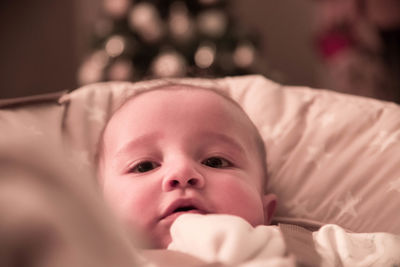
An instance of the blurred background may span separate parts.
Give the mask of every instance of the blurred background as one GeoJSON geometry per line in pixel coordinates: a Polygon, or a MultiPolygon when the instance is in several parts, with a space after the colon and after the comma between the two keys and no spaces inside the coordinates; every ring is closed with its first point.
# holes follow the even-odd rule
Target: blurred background
{"type": "Polygon", "coordinates": [[[278,82],[290,85],[304,85],[392,101],[400,102],[400,0],[200,0],[80,0],[58,1],[47,0],[25,1],[1,0],[0,5],[0,98],[15,97],[74,89],[82,85],[95,82],[113,80],[129,80],[134,81],[159,77],[218,77],[258,73],[278,82]]]}

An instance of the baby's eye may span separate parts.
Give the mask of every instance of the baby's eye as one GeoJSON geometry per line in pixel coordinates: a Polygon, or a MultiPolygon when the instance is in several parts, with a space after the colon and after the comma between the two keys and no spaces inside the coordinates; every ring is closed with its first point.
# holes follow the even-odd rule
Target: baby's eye
{"type": "Polygon", "coordinates": [[[219,157],[211,157],[206,159],[201,163],[212,168],[223,168],[230,167],[233,165],[229,161],[223,158],[219,157]]]}
{"type": "Polygon", "coordinates": [[[141,162],[136,165],[131,169],[130,168],[130,172],[137,173],[142,173],[150,171],[160,166],[161,165],[155,162],[149,161],[144,161],[142,162],[141,162]]]}

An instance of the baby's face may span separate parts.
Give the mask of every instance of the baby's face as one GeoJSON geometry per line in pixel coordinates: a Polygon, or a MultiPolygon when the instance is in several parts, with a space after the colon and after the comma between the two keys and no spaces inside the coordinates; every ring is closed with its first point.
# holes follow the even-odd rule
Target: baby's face
{"type": "Polygon", "coordinates": [[[267,223],[276,203],[273,195],[263,195],[262,187],[264,176],[251,124],[241,110],[227,100],[213,92],[204,90],[157,90],[140,95],[126,103],[111,119],[104,133],[104,152],[100,169],[105,197],[125,224],[148,235],[155,248],[165,248],[171,241],[169,229],[174,220],[180,215],[186,213],[197,213],[206,214],[210,213],[238,215],[254,226],[267,223]]]}

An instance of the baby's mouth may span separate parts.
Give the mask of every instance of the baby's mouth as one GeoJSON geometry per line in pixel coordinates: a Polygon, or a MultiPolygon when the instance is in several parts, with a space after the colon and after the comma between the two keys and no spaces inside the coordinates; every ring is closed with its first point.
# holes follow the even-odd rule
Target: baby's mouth
{"type": "Polygon", "coordinates": [[[164,219],[169,220],[174,220],[181,215],[191,213],[204,214],[205,212],[201,210],[194,206],[181,206],[183,207],[179,207],[172,211],[171,213],[164,217],[164,219]]]}
{"type": "Polygon", "coordinates": [[[160,220],[170,222],[172,223],[175,219],[181,215],[191,213],[203,214],[207,213],[204,209],[193,203],[193,201],[189,200],[178,200],[171,204],[161,217],[160,220]]]}
{"type": "Polygon", "coordinates": [[[175,212],[164,218],[163,221],[169,224],[171,224],[180,216],[186,214],[205,214],[199,210],[193,209],[191,210],[185,211],[181,211],[175,212]]]}
{"type": "Polygon", "coordinates": [[[174,210],[173,213],[182,212],[186,212],[199,210],[194,206],[182,206],[184,207],[179,207],[174,210]]]}

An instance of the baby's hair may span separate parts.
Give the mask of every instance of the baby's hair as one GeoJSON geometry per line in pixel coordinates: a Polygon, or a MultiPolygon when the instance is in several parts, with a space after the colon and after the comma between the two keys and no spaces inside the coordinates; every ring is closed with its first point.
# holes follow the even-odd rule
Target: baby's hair
{"type": "Polygon", "coordinates": [[[174,81],[170,81],[166,80],[162,85],[159,85],[148,88],[140,88],[134,91],[123,98],[121,102],[113,112],[108,121],[103,128],[100,137],[95,158],[98,179],[101,174],[99,173],[104,152],[104,134],[107,127],[108,123],[115,114],[127,103],[141,95],[150,92],[160,90],[185,90],[189,91],[194,89],[197,90],[202,90],[211,91],[222,97],[231,103],[238,108],[246,117],[250,123],[254,134],[254,139],[258,154],[259,154],[260,163],[262,168],[264,178],[262,182],[262,188],[265,190],[267,182],[266,151],[265,149],[264,142],[257,128],[247,114],[239,104],[234,100],[230,96],[227,92],[220,89],[216,87],[205,87],[197,85],[193,85],[185,83],[178,83],[174,81]]]}

